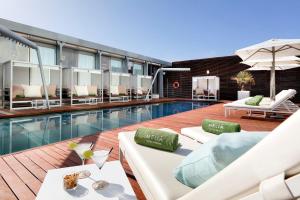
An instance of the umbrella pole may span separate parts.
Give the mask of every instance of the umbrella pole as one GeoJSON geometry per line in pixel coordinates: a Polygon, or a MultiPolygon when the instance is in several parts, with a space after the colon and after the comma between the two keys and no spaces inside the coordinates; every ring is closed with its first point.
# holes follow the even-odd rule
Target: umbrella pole
{"type": "Polygon", "coordinates": [[[275,101],[276,86],[275,85],[275,47],[272,47],[272,65],[271,70],[270,85],[270,96],[271,100],[275,101]]]}

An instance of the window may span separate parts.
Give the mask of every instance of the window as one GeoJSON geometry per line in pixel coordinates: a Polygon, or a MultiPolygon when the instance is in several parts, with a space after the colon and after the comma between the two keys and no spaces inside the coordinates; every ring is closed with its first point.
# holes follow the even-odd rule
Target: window
{"type": "MultiPolygon", "coordinates": [[[[54,46],[43,44],[44,45],[39,45],[40,52],[41,54],[42,64],[47,65],[56,65],[56,50],[55,46],[54,46]]],[[[32,49],[30,49],[30,62],[35,64],[39,64],[38,63],[37,53],[36,50],[32,49]]]]}
{"type": "Polygon", "coordinates": [[[122,61],[121,59],[111,58],[111,68],[112,72],[121,72],[121,73],[123,72],[122,67],[122,61]]]}
{"type": "Polygon", "coordinates": [[[133,66],[133,74],[136,75],[143,75],[143,65],[139,63],[134,63],[133,66]]]}
{"type": "Polygon", "coordinates": [[[95,54],[86,52],[79,52],[78,57],[78,67],[80,68],[95,69],[95,54]]]}

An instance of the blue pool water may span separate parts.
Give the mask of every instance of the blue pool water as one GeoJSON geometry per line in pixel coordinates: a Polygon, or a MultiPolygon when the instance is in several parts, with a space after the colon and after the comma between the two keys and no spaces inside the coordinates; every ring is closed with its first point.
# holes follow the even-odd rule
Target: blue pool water
{"type": "Polygon", "coordinates": [[[18,151],[30,148],[44,145],[72,138],[89,135],[116,128],[138,123],[144,121],[174,114],[194,109],[203,107],[208,105],[208,103],[202,102],[173,102],[169,103],[164,103],[148,105],[134,106],[99,110],[76,112],[71,112],[59,114],[44,115],[38,116],[20,118],[4,119],[0,120],[0,155],[18,151]]]}

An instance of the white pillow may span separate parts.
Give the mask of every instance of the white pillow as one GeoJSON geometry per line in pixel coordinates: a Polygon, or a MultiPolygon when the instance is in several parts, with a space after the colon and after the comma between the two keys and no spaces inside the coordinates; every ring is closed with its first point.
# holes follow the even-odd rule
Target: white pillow
{"type": "Polygon", "coordinates": [[[119,95],[119,90],[118,86],[111,86],[110,89],[112,91],[110,91],[112,95],[119,95]]]}
{"type": "Polygon", "coordinates": [[[81,86],[75,85],[74,88],[75,88],[75,92],[77,96],[88,96],[89,95],[88,88],[87,86],[81,86]]]}
{"type": "Polygon", "coordinates": [[[34,98],[40,98],[42,97],[42,93],[41,86],[39,85],[22,85],[24,89],[24,95],[25,97],[34,98]]]}
{"type": "Polygon", "coordinates": [[[142,95],[143,93],[143,91],[140,87],[137,91],[138,96],[139,95],[142,95]]]}

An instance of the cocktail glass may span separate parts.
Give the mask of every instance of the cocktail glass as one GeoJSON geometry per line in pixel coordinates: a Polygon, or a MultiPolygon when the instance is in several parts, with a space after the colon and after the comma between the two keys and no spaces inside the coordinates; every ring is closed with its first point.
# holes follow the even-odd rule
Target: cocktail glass
{"type": "Polygon", "coordinates": [[[86,164],[85,163],[85,159],[86,159],[84,155],[84,151],[85,152],[89,150],[91,150],[92,146],[92,143],[79,143],[74,149],[74,150],[80,158],[82,161],[82,165],[86,164]]]}

